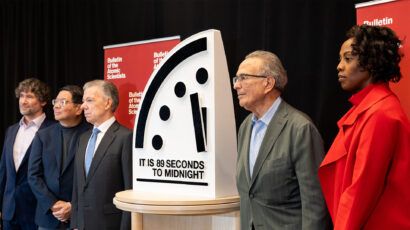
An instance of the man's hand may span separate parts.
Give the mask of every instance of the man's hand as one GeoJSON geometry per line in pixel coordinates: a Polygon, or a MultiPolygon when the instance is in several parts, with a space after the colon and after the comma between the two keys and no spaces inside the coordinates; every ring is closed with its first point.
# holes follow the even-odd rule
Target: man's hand
{"type": "Polygon", "coordinates": [[[60,200],[59,200],[52,206],[51,211],[55,218],[62,222],[67,222],[70,217],[71,211],[71,203],[60,200]]]}

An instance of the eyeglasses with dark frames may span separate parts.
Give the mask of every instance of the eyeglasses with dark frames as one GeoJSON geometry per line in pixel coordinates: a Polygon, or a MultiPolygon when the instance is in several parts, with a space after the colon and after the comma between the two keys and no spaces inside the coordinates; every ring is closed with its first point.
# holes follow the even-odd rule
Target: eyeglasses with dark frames
{"type": "Polygon", "coordinates": [[[234,77],[233,77],[232,81],[233,79],[233,85],[238,82],[242,82],[242,81],[253,77],[254,78],[266,78],[269,76],[261,75],[257,75],[242,73],[244,74],[240,74],[234,77]]]}

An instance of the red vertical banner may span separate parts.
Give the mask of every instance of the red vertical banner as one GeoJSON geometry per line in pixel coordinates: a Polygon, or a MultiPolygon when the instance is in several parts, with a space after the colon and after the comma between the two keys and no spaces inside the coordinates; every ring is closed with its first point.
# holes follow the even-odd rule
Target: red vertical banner
{"type": "Polygon", "coordinates": [[[409,45],[410,29],[409,23],[410,21],[410,0],[399,0],[395,1],[389,0],[383,0],[379,1],[373,1],[365,3],[356,4],[357,16],[357,24],[363,24],[383,26],[387,26],[394,30],[399,37],[403,41],[401,49],[404,54],[400,67],[403,77],[399,83],[394,84],[390,84],[393,91],[397,94],[409,119],[410,117],[410,43],[409,45]]]}
{"type": "Polygon", "coordinates": [[[181,41],[179,36],[136,42],[106,46],[104,48],[104,79],[113,82],[117,87],[119,91],[120,103],[115,115],[118,122],[130,129],[134,129],[135,116],[138,110],[143,90],[153,70],[158,66],[160,62],[171,49],[181,41]]]}

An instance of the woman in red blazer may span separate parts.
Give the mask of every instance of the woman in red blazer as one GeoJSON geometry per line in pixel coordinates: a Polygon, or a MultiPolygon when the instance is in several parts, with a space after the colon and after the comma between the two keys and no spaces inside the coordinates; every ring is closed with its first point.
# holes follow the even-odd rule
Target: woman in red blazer
{"type": "Polygon", "coordinates": [[[410,229],[410,125],[397,97],[389,88],[389,81],[398,82],[401,77],[399,63],[401,59],[399,48],[401,43],[393,31],[386,27],[361,25],[352,27],[347,34],[348,39],[343,43],[340,52],[340,61],[337,67],[339,83],[343,89],[353,94],[349,100],[353,106],[338,122],[339,132],[319,169],[319,178],[329,211],[331,215],[335,229],[410,229]]]}

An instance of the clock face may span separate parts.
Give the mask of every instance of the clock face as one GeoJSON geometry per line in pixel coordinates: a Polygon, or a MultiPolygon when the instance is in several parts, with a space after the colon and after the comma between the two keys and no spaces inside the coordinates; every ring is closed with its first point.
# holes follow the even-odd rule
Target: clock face
{"type": "Polygon", "coordinates": [[[210,93],[209,90],[209,80],[206,60],[209,53],[207,52],[207,38],[205,37],[193,41],[187,44],[171,56],[161,67],[149,84],[141,105],[136,127],[135,148],[152,148],[158,151],[164,148],[169,148],[166,139],[176,142],[185,136],[195,136],[196,150],[201,153],[206,150],[205,131],[205,124],[206,113],[202,114],[202,110],[206,111],[205,105],[210,93]],[[159,129],[164,128],[162,124],[167,124],[174,128],[194,128],[193,133],[178,133],[182,136],[175,137],[171,136],[165,136],[160,134],[161,130],[157,130],[158,134],[150,135],[150,129],[155,127],[159,129]],[[148,144],[146,139],[152,140],[148,144]],[[146,144],[153,145],[148,147],[146,144]],[[153,124],[158,123],[159,125],[153,124]]]}
{"type": "MultiPolygon", "coordinates": [[[[230,84],[222,42],[219,32],[212,30],[195,35],[183,41],[170,51],[152,75],[144,91],[138,114],[136,119],[134,131],[134,188],[169,192],[173,190],[180,194],[188,191],[197,192],[204,191],[215,188],[214,178],[215,170],[215,144],[216,106],[222,104],[232,108],[229,119],[234,120],[232,99],[230,84]],[[217,98],[216,91],[229,91],[228,97],[217,98]],[[223,57],[223,64],[216,64],[216,54],[223,57]],[[221,46],[216,47],[216,38],[221,46]]],[[[231,128],[235,129],[235,122],[227,122],[231,128]]],[[[236,139],[234,131],[233,138],[236,139]]]]}

